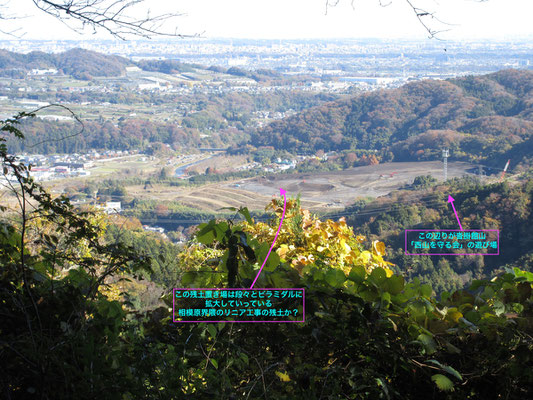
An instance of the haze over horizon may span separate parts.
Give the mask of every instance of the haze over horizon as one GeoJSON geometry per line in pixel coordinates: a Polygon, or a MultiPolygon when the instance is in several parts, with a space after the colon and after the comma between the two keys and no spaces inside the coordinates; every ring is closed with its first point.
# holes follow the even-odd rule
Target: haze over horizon
{"type": "MultiPolygon", "coordinates": [[[[168,9],[168,3],[156,0],[145,0],[146,7],[140,7],[134,15],[141,18],[149,8],[151,16],[172,11],[185,14],[174,20],[173,26],[177,25],[179,33],[187,35],[199,34],[208,39],[223,38],[248,39],[416,39],[428,39],[428,33],[418,21],[413,11],[405,0],[394,0],[386,7],[379,6],[379,1],[355,1],[352,8],[350,1],[342,1],[335,7],[329,7],[326,14],[326,0],[293,0],[289,2],[281,0],[262,1],[254,0],[183,0],[168,9]]],[[[415,5],[430,12],[435,12],[436,19],[425,21],[435,31],[450,29],[439,34],[439,38],[446,41],[490,39],[495,40],[506,40],[525,39],[533,36],[530,17],[533,13],[533,2],[525,0],[492,0],[484,2],[461,0],[450,0],[441,4],[428,0],[419,0],[415,5]],[[445,21],[448,25],[438,22],[445,21]]],[[[18,35],[27,40],[69,40],[108,39],[112,37],[101,32],[94,34],[88,28],[82,36],[39,11],[28,0],[16,3],[12,0],[3,7],[4,11],[27,18],[3,21],[3,30],[19,28],[18,35]]],[[[0,39],[16,39],[10,35],[1,34],[0,39]]]]}

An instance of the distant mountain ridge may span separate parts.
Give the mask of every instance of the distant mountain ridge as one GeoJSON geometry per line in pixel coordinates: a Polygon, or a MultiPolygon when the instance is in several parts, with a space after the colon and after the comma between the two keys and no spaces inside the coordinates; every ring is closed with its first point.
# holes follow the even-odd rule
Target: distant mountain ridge
{"type": "Polygon", "coordinates": [[[27,72],[33,69],[46,69],[53,68],[66,75],[70,75],[78,79],[89,79],[92,77],[104,77],[119,76],[125,73],[126,66],[135,65],[129,60],[120,56],[106,55],[92,51],[79,48],[75,48],[58,54],[51,54],[38,51],[34,51],[26,54],[18,53],[0,49],[0,74],[4,76],[11,76],[18,71],[21,72],[27,72]]]}
{"type": "MultiPolygon", "coordinates": [[[[344,99],[309,109],[283,120],[275,121],[252,135],[251,142],[254,146],[272,146],[277,149],[299,152],[314,152],[318,150],[375,150],[398,161],[435,159],[443,146],[451,147],[455,159],[480,159],[498,161],[503,155],[508,156],[513,147],[527,142],[533,134],[533,71],[521,70],[504,70],[487,75],[463,77],[445,81],[429,80],[409,83],[397,89],[368,92],[349,99],[344,99]]],[[[533,148],[525,154],[521,145],[521,162],[530,163],[533,158],[533,148]]]]}
{"type": "Polygon", "coordinates": [[[249,78],[259,82],[285,78],[272,70],[260,69],[253,71],[242,70],[235,67],[228,68],[218,67],[206,67],[201,65],[185,63],[172,59],[164,59],[158,60],[148,59],[135,62],[123,57],[104,54],[79,48],[75,48],[58,54],[35,51],[25,54],[0,49],[0,76],[23,79],[32,69],[57,69],[59,73],[83,80],[89,80],[94,77],[116,77],[125,74],[127,66],[136,66],[145,71],[172,74],[190,72],[207,69],[211,71],[249,78]]]}

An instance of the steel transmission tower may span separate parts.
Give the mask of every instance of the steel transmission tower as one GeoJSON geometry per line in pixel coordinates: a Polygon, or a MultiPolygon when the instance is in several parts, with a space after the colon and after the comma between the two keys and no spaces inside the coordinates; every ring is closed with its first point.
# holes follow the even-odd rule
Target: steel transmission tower
{"type": "Polygon", "coordinates": [[[447,159],[449,156],[449,151],[448,149],[444,149],[442,150],[444,173],[444,181],[447,181],[448,177],[447,159]]]}

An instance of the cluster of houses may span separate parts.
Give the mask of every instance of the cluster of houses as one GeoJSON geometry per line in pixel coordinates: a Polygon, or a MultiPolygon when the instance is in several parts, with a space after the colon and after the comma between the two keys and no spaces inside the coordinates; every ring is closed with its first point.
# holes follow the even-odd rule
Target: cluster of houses
{"type": "MultiPolygon", "coordinates": [[[[16,157],[18,161],[26,165],[31,165],[31,169],[28,174],[37,181],[45,181],[54,179],[78,176],[89,176],[91,173],[90,169],[94,167],[97,161],[126,156],[132,154],[128,151],[120,151],[110,150],[99,153],[94,150],[86,154],[82,154],[44,155],[20,155],[16,157]]],[[[9,172],[0,178],[7,180],[13,180],[14,178],[9,172]]]]}
{"type": "Polygon", "coordinates": [[[277,158],[274,162],[268,165],[263,166],[263,170],[266,172],[278,172],[286,170],[293,168],[295,168],[297,164],[297,160],[292,160],[277,158]]]}
{"type": "Polygon", "coordinates": [[[278,158],[269,164],[262,164],[258,162],[253,162],[241,165],[235,168],[236,171],[252,170],[257,169],[261,169],[262,171],[272,173],[284,171],[289,169],[294,168],[301,162],[313,156],[305,156],[299,155],[294,159],[284,159],[278,158]]]}
{"type": "Polygon", "coordinates": [[[85,155],[72,154],[74,155],[53,155],[49,156],[35,155],[23,155],[18,157],[19,162],[23,163],[26,165],[31,165],[31,169],[28,173],[37,181],[44,181],[62,177],[77,176],[86,176],[90,175],[89,169],[94,166],[94,161],[87,159],[89,158],[85,155]]]}

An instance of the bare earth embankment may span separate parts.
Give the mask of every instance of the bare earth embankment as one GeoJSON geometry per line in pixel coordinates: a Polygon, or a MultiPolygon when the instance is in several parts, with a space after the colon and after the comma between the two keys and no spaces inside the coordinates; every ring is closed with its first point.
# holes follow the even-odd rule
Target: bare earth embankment
{"type": "MultiPolygon", "coordinates": [[[[433,162],[414,162],[390,163],[354,168],[342,171],[263,176],[239,181],[240,188],[233,188],[236,193],[253,193],[254,197],[267,196],[279,196],[279,188],[284,188],[289,196],[296,196],[299,192],[304,205],[315,210],[323,208],[340,207],[350,204],[358,197],[377,197],[385,195],[407,184],[411,184],[416,176],[430,174],[441,182],[443,178],[443,162],[435,161],[433,162]]],[[[466,171],[472,168],[471,164],[460,162],[449,162],[448,167],[448,178],[459,177],[468,174],[466,171]]],[[[226,183],[220,186],[235,187],[234,183],[230,184],[226,183]]]]}

